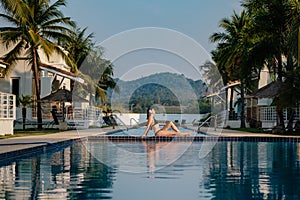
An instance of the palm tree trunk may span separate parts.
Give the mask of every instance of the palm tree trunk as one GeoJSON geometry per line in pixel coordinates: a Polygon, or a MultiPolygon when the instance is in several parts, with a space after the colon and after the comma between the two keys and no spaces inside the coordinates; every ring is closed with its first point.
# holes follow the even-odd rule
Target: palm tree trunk
{"type": "Polygon", "coordinates": [[[37,117],[38,129],[42,129],[42,109],[41,105],[40,88],[39,76],[38,63],[38,57],[37,50],[34,46],[32,50],[33,56],[33,64],[32,68],[34,77],[35,85],[36,94],[37,106],[37,117]]]}
{"type": "Polygon", "coordinates": [[[240,118],[241,122],[241,123],[240,127],[242,128],[246,128],[245,115],[245,103],[244,88],[244,84],[241,80],[241,94],[240,92],[241,98],[241,120],[240,118]]]}
{"type": "MultiPolygon", "coordinates": [[[[285,128],[284,124],[283,107],[281,105],[277,105],[277,110],[278,120],[277,125],[282,127],[283,129],[285,128]]],[[[280,53],[277,58],[278,60],[278,77],[277,82],[278,80],[281,84],[283,77],[283,73],[282,69],[283,69],[282,61],[282,57],[281,53],[280,53]]]]}
{"type": "Polygon", "coordinates": [[[298,29],[298,65],[300,68],[300,26],[298,29]]]}
{"type": "Polygon", "coordinates": [[[23,130],[25,130],[26,122],[26,114],[27,108],[26,107],[22,107],[22,111],[23,125],[23,130]]]}
{"type": "Polygon", "coordinates": [[[234,120],[234,116],[233,101],[233,97],[234,91],[233,93],[233,88],[230,88],[230,95],[229,110],[229,116],[231,117],[228,117],[232,120],[234,120]]]}
{"type": "Polygon", "coordinates": [[[288,115],[288,120],[287,129],[290,134],[293,130],[293,124],[295,113],[293,108],[289,108],[287,109],[288,115]]]}

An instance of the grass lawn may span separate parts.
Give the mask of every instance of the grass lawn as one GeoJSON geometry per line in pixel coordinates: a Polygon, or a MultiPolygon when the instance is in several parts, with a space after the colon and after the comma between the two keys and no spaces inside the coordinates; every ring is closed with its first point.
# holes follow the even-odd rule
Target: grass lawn
{"type": "MultiPolygon", "coordinates": [[[[234,130],[246,132],[253,133],[265,133],[272,134],[272,132],[272,130],[257,129],[255,128],[227,128],[225,129],[234,130]]],[[[283,134],[279,134],[273,133],[273,134],[278,135],[294,136],[300,136],[300,133],[298,132],[287,132],[283,134]]]]}
{"type": "Polygon", "coordinates": [[[4,139],[18,137],[28,136],[39,135],[51,134],[56,133],[61,131],[57,129],[41,129],[43,130],[35,129],[28,129],[24,130],[20,129],[22,130],[14,130],[14,135],[10,135],[0,136],[0,139],[4,139]]]}
{"type": "Polygon", "coordinates": [[[244,132],[255,133],[269,133],[273,132],[271,130],[267,130],[252,128],[225,128],[231,130],[235,130],[244,132]]]}

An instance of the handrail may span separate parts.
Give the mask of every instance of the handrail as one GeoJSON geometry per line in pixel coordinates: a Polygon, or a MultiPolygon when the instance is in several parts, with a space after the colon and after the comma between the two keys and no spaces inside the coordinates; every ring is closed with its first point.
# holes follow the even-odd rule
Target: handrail
{"type": "Polygon", "coordinates": [[[132,127],[132,121],[136,122],[136,124],[140,123],[134,118],[130,118],[130,127],[132,127]]]}
{"type": "Polygon", "coordinates": [[[112,114],[113,118],[114,117],[118,120],[125,126],[127,131],[128,131],[129,127],[126,125],[127,124],[123,122],[116,114],[112,114]]]}
{"type": "Polygon", "coordinates": [[[208,124],[208,121],[213,118],[215,119],[214,128],[216,131],[217,123],[217,115],[213,115],[215,116],[211,116],[209,117],[204,121],[200,123],[199,124],[197,130],[199,131],[201,127],[205,124],[208,124]]]}

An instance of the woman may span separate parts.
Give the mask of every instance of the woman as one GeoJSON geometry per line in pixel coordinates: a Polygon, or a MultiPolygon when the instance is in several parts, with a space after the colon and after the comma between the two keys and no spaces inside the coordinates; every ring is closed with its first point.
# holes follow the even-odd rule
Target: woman
{"type": "Polygon", "coordinates": [[[154,119],[155,112],[154,108],[149,108],[147,111],[147,119],[148,121],[147,126],[142,137],[146,137],[151,127],[154,132],[155,136],[189,136],[193,134],[192,132],[188,133],[181,133],[174,123],[169,121],[170,122],[167,122],[165,126],[161,128],[159,127],[159,123],[154,119]],[[172,131],[168,130],[172,127],[172,131]]]}

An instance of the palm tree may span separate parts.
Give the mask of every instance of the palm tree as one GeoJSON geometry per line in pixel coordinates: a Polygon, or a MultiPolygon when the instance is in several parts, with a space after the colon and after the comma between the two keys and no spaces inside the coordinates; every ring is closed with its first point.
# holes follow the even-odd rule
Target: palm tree
{"type": "MultiPolygon", "coordinates": [[[[50,0],[0,0],[4,13],[0,13],[0,17],[8,22],[12,26],[2,27],[0,29],[0,37],[4,42],[7,47],[12,47],[5,56],[4,60],[12,64],[16,63],[18,61],[18,57],[25,54],[27,60],[32,66],[32,70],[35,83],[35,87],[37,104],[37,120],[40,128],[42,128],[42,114],[40,96],[39,69],[38,63],[40,62],[39,51],[42,51],[49,57],[54,51],[60,55],[70,63],[72,63],[62,48],[57,44],[59,40],[71,39],[67,33],[73,32],[69,29],[75,24],[69,18],[65,17],[59,9],[60,6],[65,6],[65,0],[58,0],[50,5],[50,0]]],[[[71,66],[73,69],[77,67],[73,65],[71,66]]]]}
{"type": "Polygon", "coordinates": [[[215,61],[219,69],[220,69],[227,74],[225,77],[230,80],[240,80],[240,93],[242,106],[241,109],[241,128],[244,128],[246,126],[245,121],[245,91],[247,87],[251,86],[251,80],[254,78],[252,77],[257,75],[256,70],[257,72],[256,66],[250,58],[252,58],[252,50],[251,48],[255,39],[255,35],[250,32],[251,28],[251,23],[250,18],[246,12],[243,10],[239,16],[235,11],[230,19],[225,18],[220,22],[219,27],[223,28],[225,32],[214,33],[210,38],[212,42],[218,42],[217,49],[213,53],[215,61]]]}
{"type": "MultiPolygon", "coordinates": [[[[91,33],[86,36],[86,32],[87,28],[81,29],[76,27],[74,31],[70,33],[69,38],[70,36],[71,40],[68,40],[60,41],[61,45],[66,49],[70,56],[74,64],[75,63],[77,67],[78,68],[74,70],[79,70],[85,60],[90,52],[91,52],[94,46],[94,44],[92,40],[95,34],[91,33]]],[[[71,90],[72,92],[75,84],[75,81],[71,80],[71,90]]],[[[71,71],[75,73],[78,71],[71,71]]]]}
{"type": "Polygon", "coordinates": [[[119,90],[113,77],[114,73],[113,72],[113,65],[110,61],[103,58],[103,54],[104,52],[102,47],[97,47],[90,51],[89,54],[84,61],[80,70],[80,74],[87,84],[85,86],[81,85],[78,85],[80,91],[85,92],[89,92],[90,96],[95,95],[96,100],[100,98],[103,107],[107,102],[107,91],[109,88],[114,89],[117,93],[119,90]]]}
{"type": "Polygon", "coordinates": [[[31,107],[33,103],[32,97],[28,95],[22,95],[21,98],[19,96],[18,99],[19,101],[22,106],[22,110],[23,126],[23,130],[25,130],[26,119],[27,107],[31,107]]]}
{"type": "Polygon", "coordinates": [[[94,36],[94,33],[89,33],[91,34],[86,35],[87,28],[82,29],[80,28],[75,28],[75,30],[69,34],[71,39],[72,40],[64,41],[62,46],[64,47],[71,56],[74,61],[75,62],[79,70],[84,61],[88,55],[92,50],[94,46],[94,42],[92,40],[94,36]]]}
{"type": "MultiPolygon", "coordinates": [[[[300,22],[300,2],[297,0],[245,0],[242,4],[250,14],[253,21],[254,29],[259,38],[254,47],[255,54],[258,55],[266,61],[268,65],[277,75],[277,81],[282,82],[285,75],[285,71],[292,71],[294,68],[294,63],[297,59],[298,47],[297,39],[300,22]],[[285,57],[287,61],[285,66],[282,58],[285,57]]],[[[282,112],[283,105],[277,104],[277,112],[279,117],[278,121],[278,125],[284,128],[283,110],[282,112]]],[[[284,97],[281,95],[278,95],[279,100],[276,102],[284,102],[279,99],[284,97]]]]}

